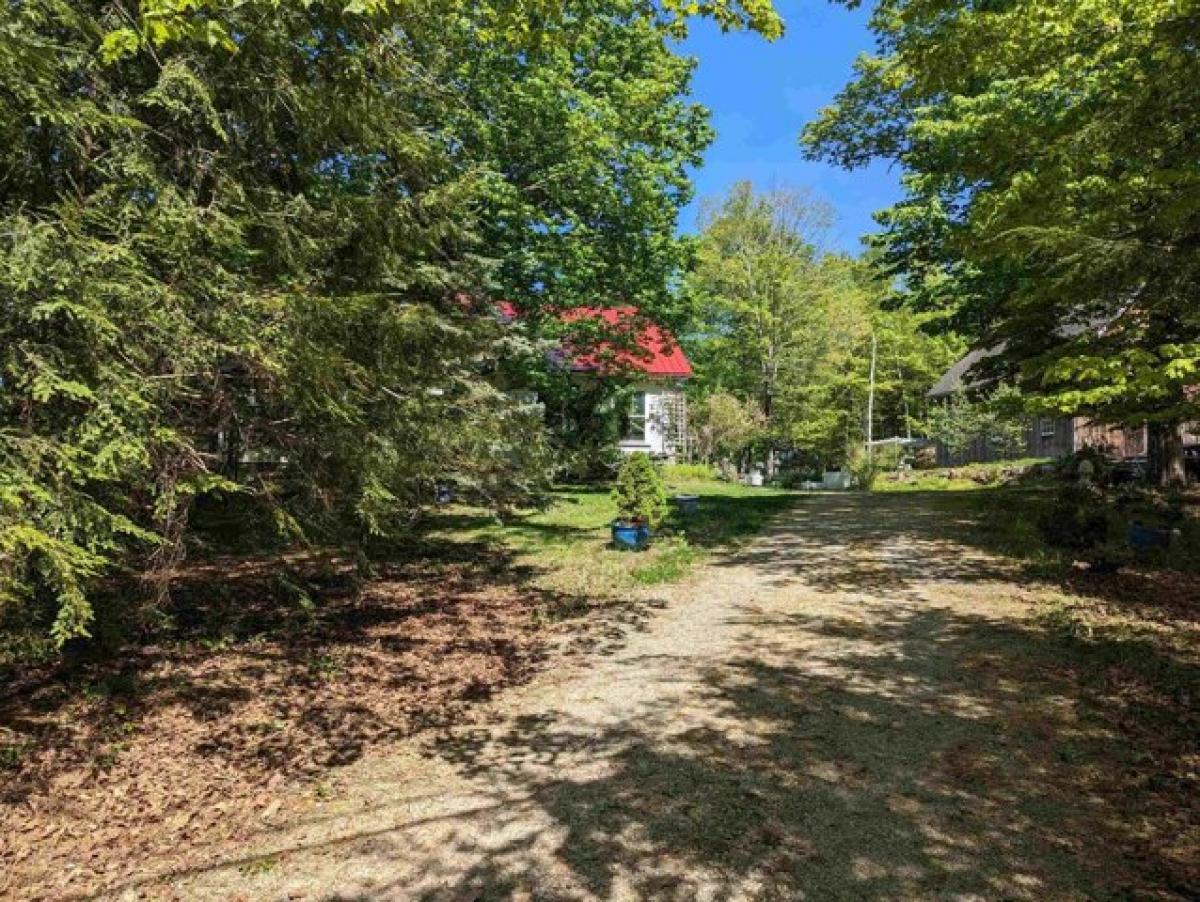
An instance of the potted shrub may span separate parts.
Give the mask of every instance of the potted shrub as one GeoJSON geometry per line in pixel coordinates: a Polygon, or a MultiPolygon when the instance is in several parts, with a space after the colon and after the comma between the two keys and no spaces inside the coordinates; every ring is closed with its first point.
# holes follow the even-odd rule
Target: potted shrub
{"type": "Polygon", "coordinates": [[[612,536],[614,544],[619,547],[642,548],[649,542],[652,532],[665,518],[668,510],[666,491],[661,478],[653,463],[646,454],[639,452],[629,456],[621,466],[613,492],[613,496],[618,508],[618,519],[612,523],[612,536]]]}
{"type": "Polygon", "coordinates": [[[1123,500],[1140,514],[1128,525],[1127,544],[1136,552],[1142,552],[1169,549],[1180,534],[1180,528],[1185,520],[1183,496],[1176,491],[1164,496],[1158,493],[1143,495],[1139,493],[1128,493],[1123,500]]]}

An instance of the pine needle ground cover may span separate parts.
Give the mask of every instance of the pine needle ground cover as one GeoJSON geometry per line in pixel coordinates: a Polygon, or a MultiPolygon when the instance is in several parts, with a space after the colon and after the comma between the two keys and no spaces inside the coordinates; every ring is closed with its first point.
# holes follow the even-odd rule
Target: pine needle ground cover
{"type": "Polygon", "coordinates": [[[993,552],[988,511],[1012,501],[993,492],[922,494],[812,493],[796,501],[758,540],[676,586],[655,591],[668,608],[613,634],[613,653],[587,655],[506,696],[473,723],[423,736],[399,750],[338,771],[298,818],[271,812],[252,841],[229,848],[219,864],[163,883],[161,896],[199,899],[608,897],[615,885],[637,898],[819,898],[1194,899],[1200,882],[1195,696],[1182,681],[1197,672],[1194,595],[1190,651],[1163,643],[1167,629],[1141,640],[1098,623],[1071,628],[1056,611],[1122,609],[1144,623],[1176,621],[1178,638],[1187,636],[1186,595],[1167,605],[1154,577],[1131,570],[1107,601],[1101,588],[1115,582],[1079,574],[1074,586],[1023,571],[1019,555],[993,552]]]}
{"type": "MultiPolygon", "coordinates": [[[[1080,560],[1081,553],[1049,545],[1037,525],[1054,505],[1054,492],[1044,487],[1003,486],[966,491],[909,492],[904,495],[956,527],[959,536],[1014,567],[1013,579],[1040,605],[1039,625],[1088,659],[1113,691],[1132,707],[1169,710],[1186,732],[1198,728],[1195,699],[1200,698],[1200,491],[1193,490],[1182,498],[1182,519],[1171,547],[1138,553],[1128,552],[1117,572],[1100,572],[1080,560]]],[[[1142,501],[1109,511],[1109,544],[1124,549],[1126,524],[1133,520],[1154,521],[1151,501],[1142,501]]],[[[876,495],[885,507],[905,503],[898,495],[876,495]]]]}
{"type": "Polygon", "coordinates": [[[185,868],[201,864],[217,843],[232,843],[289,811],[280,808],[284,790],[307,787],[313,801],[326,792],[325,779],[338,767],[419,731],[454,721],[500,688],[520,683],[536,670],[547,641],[532,612],[549,601],[514,578],[505,559],[495,556],[381,564],[373,578],[362,579],[349,558],[292,555],[282,569],[277,561],[219,559],[187,567],[174,601],[177,629],[105,661],[6,669],[0,706],[0,898],[59,898],[85,895],[137,879],[139,865],[185,868]]]}

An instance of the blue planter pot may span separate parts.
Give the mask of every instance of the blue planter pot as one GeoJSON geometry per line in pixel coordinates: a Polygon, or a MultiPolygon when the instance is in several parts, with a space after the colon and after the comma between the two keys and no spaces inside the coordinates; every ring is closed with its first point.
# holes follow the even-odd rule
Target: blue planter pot
{"type": "Polygon", "coordinates": [[[612,525],[612,542],[618,548],[624,548],[634,550],[640,550],[648,544],[650,537],[650,528],[644,524],[638,524],[622,521],[615,521],[612,525]]]}
{"type": "Polygon", "coordinates": [[[1135,550],[1146,550],[1158,548],[1168,548],[1172,540],[1172,530],[1147,527],[1139,523],[1131,523],[1128,530],[1128,545],[1135,550]]]}
{"type": "Polygon", "coordinates": [[[672,500],[679,512],[684,515],[691,515],[697,513],[699,508],[699,496],[693,495],[675,495],[672,500]]]}

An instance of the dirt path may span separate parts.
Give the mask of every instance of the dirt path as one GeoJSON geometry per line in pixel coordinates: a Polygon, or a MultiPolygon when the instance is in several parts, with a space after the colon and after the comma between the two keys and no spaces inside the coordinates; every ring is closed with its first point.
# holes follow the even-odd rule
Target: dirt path
{"type": "Polygon", "coordinates": [[[702,571],[619,645],[547,675],[496,704],[487,723],[424,739],[403,754],[349,766],[300,820],[264,830],[257,845],[213,868],[127,889],[130,896],[165,890],[184,898],[424,899],[1067,898],[1188,896],[1179,865],[1148,831],[1149,804],[1129,782],[1138,753],[1104,687],[1085,683],[1076,664],[1030,621],[1031,600],[997,561],[956,541],[954,522],[911,499],[819,496],[807,499],[747,551],[702,571]]]}

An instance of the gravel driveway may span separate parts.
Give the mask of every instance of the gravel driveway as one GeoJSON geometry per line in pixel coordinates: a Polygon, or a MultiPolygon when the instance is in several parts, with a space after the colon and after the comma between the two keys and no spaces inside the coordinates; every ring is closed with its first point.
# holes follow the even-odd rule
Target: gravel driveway
{"type": "Polygon", "coordinates": [[[1148,802],[1121,781],[1136,748],[1114,728],[1107,695],[1080,683],[1078,668],[1031,619],[1037,600],[995,559],[960,542],[953,520],[913,497],[820,495],[805,498],[754,544],[643,604],[616,641],[565,659],[563,666],[494,703],[485,722],[416,741],[405,753],[348,766],[297,821],[264,829],[259,841],[204,872],[173,874],[129,893],[167,891],[184,898],[425,899],[752,899],[1185,897],[1189,894],[1147,832],[1148,802]]]}

